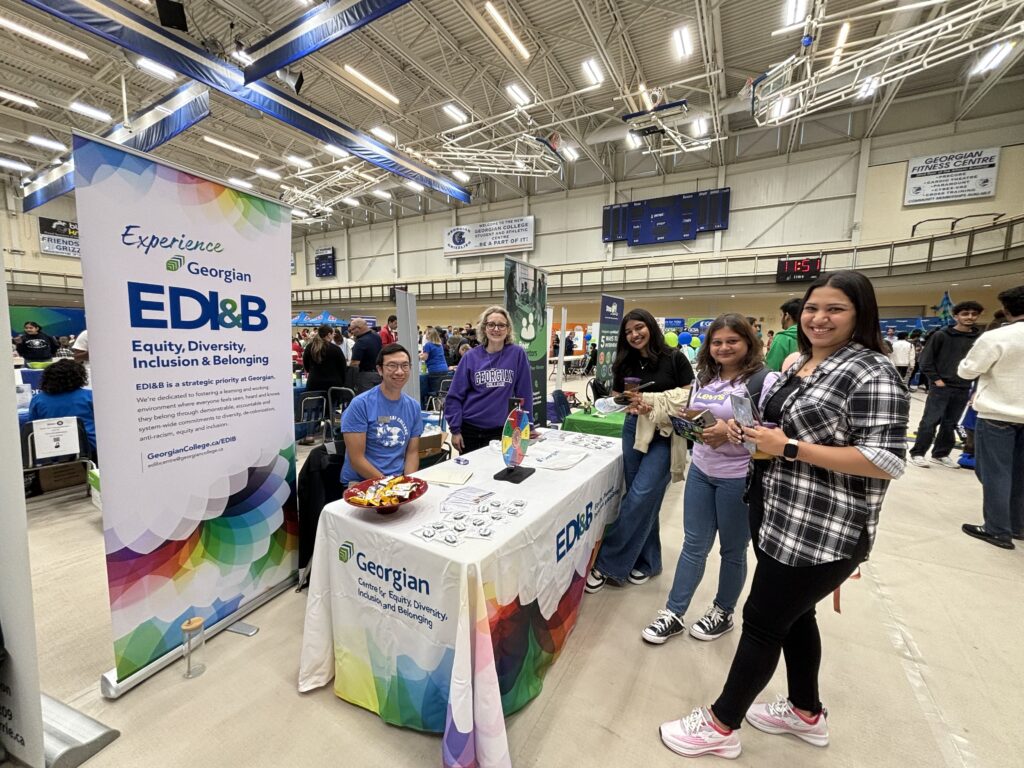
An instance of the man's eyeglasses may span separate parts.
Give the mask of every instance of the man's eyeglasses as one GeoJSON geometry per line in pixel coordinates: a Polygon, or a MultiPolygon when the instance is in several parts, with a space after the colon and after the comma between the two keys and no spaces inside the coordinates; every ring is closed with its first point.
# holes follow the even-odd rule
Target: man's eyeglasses
{"type": "Polygon", "coordinates": [[[407,362],[405,363],[387,363],[382,366],[384,370],[391,372],[405,371],[409,371],[411,368],[411,364],[407,362]]]}
{"type": "Polygon", "coordinates": [[[489,330],[505,330],[509,327],[508,324],[502,323],[489,322],[485,324],[485,328],[489,330]]]}

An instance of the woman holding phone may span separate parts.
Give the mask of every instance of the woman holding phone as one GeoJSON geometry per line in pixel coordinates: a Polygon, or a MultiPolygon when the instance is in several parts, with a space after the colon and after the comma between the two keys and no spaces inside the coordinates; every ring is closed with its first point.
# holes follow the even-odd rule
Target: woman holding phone
{"type": "Polygon", "coordinates": [[[757,563],[743,614],[743,631],[723,690],[712,706],[695,708],[688,716],[662,724],[661,737],[666,746],[685,757],[712,754],[735,758],[742,751],[737,731],[744,718],[757,729],[772,734],[791,734],[815,746],[828,745],[827,713],[819,698],[818,675],[821,658],[821,643],[814,606],[843,583],[869,555],[888,483],[904,473],[909,402],[905,385],[883,353],[877,304],[871,282],[858,271],[841,271],[819,277],[806,291],[798,332],[801,359],[779,379],[766,395],[763,420],[780,425],[743,428],[730,421],[729,439],[737,444],[747,440],[774,459],[748,475],[748,506],[757,563]],[[771,703],[754,703],[774,673],[781,654],[785,655],[789,691],[771,703]]]}
{"type": "Polygon", "coordinates": [[[638,419],[651,419],[653,409],[645,399],[649,393],[675,393],[691,384],[693,372],[689,362],[680,352],[669,348],[653,316],[647,310],[635,309],[627,313],[621,323],[613,366],[613,391],[630,399],[622,435],[623,464],[626,493],[620,504],[618,518],[603,541],[594,565],[587,578],[586,592],[598,592],[609,579],[617,583],[642,584],[662,571],[659,513],[672,468],[671,423],[666,417],[664,423],[646,424],[639,428],[638,419]]]}

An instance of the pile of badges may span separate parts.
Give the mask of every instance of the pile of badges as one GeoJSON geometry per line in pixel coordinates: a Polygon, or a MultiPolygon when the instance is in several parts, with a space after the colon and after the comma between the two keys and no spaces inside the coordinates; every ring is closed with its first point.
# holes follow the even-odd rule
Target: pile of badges
{"type": "Polygon", "coordinates": [[[428,541],[436,541],[455,547],[470,539],[489,540],[494,538],[497,530],[525,514],[528,503],[522,499],[500,499],[490,492],[478,488],[466,487],[455,491],[440,503],[441,519],[425,525],[413,531],[413,535],[428,541]]]}

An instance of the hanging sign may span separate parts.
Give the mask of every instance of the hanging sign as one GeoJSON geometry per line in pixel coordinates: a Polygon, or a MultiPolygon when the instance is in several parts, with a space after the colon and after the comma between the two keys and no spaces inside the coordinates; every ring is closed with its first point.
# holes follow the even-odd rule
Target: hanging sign
{"type": "Polygon", "coordinates": [[[534,246],[534,216],[528,216],[497,221],[472,224],[450,228],[446,231],[444,243],[444,256],[450,258],[525,251],[531,251],[534,246]]]}
{"type": "Polygon", "coordinates": [[[1000,147],[938,154],[913,158],[908,162],[904,206],[977,198],[991,197],[995,195],[1000,147]]]}
{"type": "Polygon", "coordinates": [[[80,258],[80,252],[77,222],[39,217],[38,222],[40,249],[41,253],[80,258]]]}

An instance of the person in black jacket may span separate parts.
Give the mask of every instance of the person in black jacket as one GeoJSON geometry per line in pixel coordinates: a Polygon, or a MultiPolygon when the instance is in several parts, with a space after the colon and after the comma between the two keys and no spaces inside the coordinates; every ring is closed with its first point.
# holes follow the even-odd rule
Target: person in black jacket
{"type": "Polygon", "coordinates": [[[16,346],[19,354],[24,360],[27,367],[31,363],[44,363],[52,360],[59,348],[58,342],[50,336],[44,333],[40,325],[31,321],[24,323],[24,334],[16,346]]]}
{"type": "Polygon", "coordinates": [[[306,388],[308,392],[319,391],[327,392],[331,387],[345,387],[347,364],[345,356],[340,347],[332,343],[333,329],[327,324],[319,326],[316,334],[303,351],[303,365],[308,375],[306,388]]]}
{"type": "Polygon", "coordinates": [[[967,354],[980,334],[976,324],[983,310],[982,305],[974,301],[964,301],[952,307],[956,325],[943,328],[934,333],[926,344],[920,359],[921,372],[930,380],[924,413],[917,429],[917,436],[910,453],[910,461],[918,467],[929,467],[929,460],[924,457],[932,447],[931,463],[954,468],[959,466],[950,455],[955,441],[955,428],[969,400],[971,382],[957,376],[958,365],[967,354]]]}

